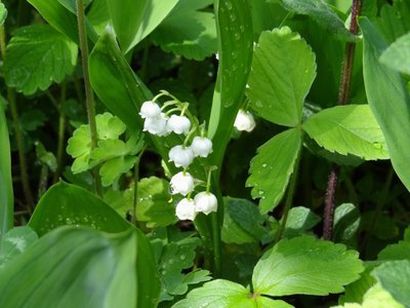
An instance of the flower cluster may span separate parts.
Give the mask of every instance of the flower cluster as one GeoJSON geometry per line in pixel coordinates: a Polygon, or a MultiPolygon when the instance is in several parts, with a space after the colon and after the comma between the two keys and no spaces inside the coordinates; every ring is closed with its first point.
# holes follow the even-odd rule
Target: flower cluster
{"type": "Polygon", "coordinates": [[[207,158],[212,152],[212,142],[209,138],[205,137],[205,132],[204,125],[199,125],[197,119],[192,116],[187,109],[189,104],[180,102],[177,98],[164,91],[163,91],[151,101],[147,101],[142,104],[139,114],[144,120],[144,131],[157,136],[164,136],[174,133],[185,137],[183,144],[177,145],[171,148],[168,155],[170,161],[178,168],[184,169],[171,177],[170,186],[172,195],[181,194],[184,198],[177,203],[176,208],[176,216],[181,220],[194,220],[199,212],[207,215],[212,212],[216,212],[218,204],[215,195],[209,192],[211,175],[212,170],[208,170],[208,178],[206,191],[200,192],[192,198],[191,197],[199,181],[192,176],[187,170],[196,157],[207,158]],[[165,102],[162,107],[155,101],[162,96],[167,96],[172,99],[165,102]],[[170,107],[169,112],[164,112],[165,109],[170,107]]]}

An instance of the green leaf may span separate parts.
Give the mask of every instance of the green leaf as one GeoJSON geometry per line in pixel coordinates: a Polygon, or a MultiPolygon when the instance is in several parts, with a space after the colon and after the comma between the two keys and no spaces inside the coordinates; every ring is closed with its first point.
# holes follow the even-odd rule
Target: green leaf
{"type": "Polygon", "coordinates": [[[348,241],[354,237],[357,232],[360,225],[360,215],[359,211],[356,206],[350,203],[344,203],[339,206],[335,210],[333,227],[334,229],[334,238],[335,242],[344,242],[348,241]]]}
{"type": "Polygon", "coordinates": [[[154,42],[160,46],[164,51],[171,52],[189,59],[200,61],[214,54],[217,50],[217,41],[214,14],[205,12],[199,12],[194,10],[180,9],[175,8],[176,13],[172,12],[151,35],[154,42]]]}
{"type": "Polygon", "coordinates": [[[410,170],[407,166],[410,159],[410,152],[407,150],[410,146],[410,97],[399,74],[392,71],[380,63],[378,59],[387,46],[383,39],[367,18],[360,18],[360,24],[364,38],[364,57],[363,61],[364,69],[364,79],[368,102],[384,134],[394,169],[405,186],[410,190],[410,170]]]}
{"type": "Polygon", "coordinates": [[[7,57],[4,64],[4,68],[5,78],[8,86],[14,87],[19,91],[26,95],[34,94],[38,89],[45,90],[54,82],[60,83],[64,78],[72,73],[76,64],[78,51],[77,46],[60,33],[47,25],[33,25],[18,29],[7,46],[7,57]]]}
{"type": "MultiPolygon", "coordinates": [[[[111,141],[116,140],[124,133],[126,128],[123,122],[118,117],[106,112],[107,113],[96,115],[96,124],[98,139],[101,143],[97,144],[103,148],[95,149],[96,154],[92,153],[90,127],[89,125],[82,125],[74,131],[73,136],[68,140],[67,151],[68,154],[75,158],[74,162],[71,168],[74,174],[76,174],[90,169],[102,161],[101,156],[101,151],[106,151],[108,146],[112,147],[104,154],[108,155],[113,154],[114,149],[112,149],[113,144],[108,142],[111,141]],[[97,159],[95,161],[91,160],[94,156],[95,154],[97,159]]],[[[117,156],[122,155],[119,151],[117,156]]],[[[126,145],[124,149],[127,149],[126,145]]]]}
{"type": "Polygon", "coordinates": [[[78,42],[78,37],[77,22],[75,14],[71,14],[62,4],[55,0],[27,0],[40,14],[50,25],[60,32],[64,34],[74,42],[78,42]]]}
{"type": "MultiPolygon", "coordinates": [[[[69,10],[73,13],[76,14],[76,4],[77,0],[58,0],[58,2],[62,5],[68,10],[69,10]]],[[[93,0],[83,0],[84,5],[85,9],[93,0]]]]}
{"type": "Polygon", "coordinates": [[[410,32],[398,39],[383,52],[380,57],[380,62],[385,65],[392,69],[401,73],[410,74],[410,32]]]}
{"type": "Polygon", "coordinates": [[[4,109],[6,105],[4,98],[0,95],[0,149],[1,147],[0,156],[0,235],[5,234],[8,230],[12,228],[14,219],[14,205],[13,186],[11,170],[11,159],[9,137],[9,133],[4,109]]]}
{"type": "Polygon", "coordinates": [[[18,227],[14,228],[9,231],[4,235],[0,236],[0,269],[5,266],[5,264],[14,258],[18,255],[24,252],[29,246],[35,242],[38,238],[37,234],[30,228],[25,226],[26,227],[18,227]]]}
{"type": "Polygon", "coordinates": [[[119,179],[122,174],[126,173],[131,170],[134,166],[137,160],[137,156],[125,156],[127,157],[120,156],[122,157],[117,157],[104,163],[100,168],[99,173],[101,177],[102,185],[105,187],[109,186],[119,179]]]}
{"type": "Polygon", "coordinates": [[[175,295],[184,295],[188,290],[188,283],[191,278],[182,273],[182,271],[192,267],[194,265],[194,261],[196,254],[196,250],[201,243],[198,237],[188,237],[181,240],[172,242],[165,246],[162,253],[158,267],[160,272],[163,291],[172,296],[175,295]]]}
{"type": "Polygon", "coordinates": [[[389,155],[384,137],[382,132],[368,105],[348,105],[344,106],[338,106],[326,109],[309,118],[303,125],[304,130],[321,146],[323,146],[326,150],[344,155],[350,154],[361,157],[366,160],[388,159],[389,155]]]}
{"type": "Polygon", "coordinates": [[[93,0],[93,2],[90,8],[87,13],[87,18],[90,23],[94,28],[96,32],[98,35],[102,35],[110,19],[106,0],[93,0]]]}
{"type": "Polygon", "coordinates": [[[169,183],[162,179],[155,177],[149,177],[141,180],[138,184],[138,194],[137,217],[138,221],[146,222],[148,228],[161,227],[166,227],[176,222],[175,209],[173,205],[168,201],[172,198],[169,192],[169,183]]]}
{"type": "Polygon", "coordinates": [[[402,304],[406,307],[410,306],[410,260],[402,260],[400,261],[393,261],[387,262],[381,265],[372,271],[372,275],[375,277],[382,287],[384,289],[390,293],[395,300],[402,304]]]}
{"type": "Polygon", "coordinates": [[[108,234],[84,228],[63,227],[50,232],[35,243],[22,254],[16,257],[0,270],[0,307],[91,307],[151,307],[156,305],[159,293],[159,282],[149,245],[143,235],[135,230],[114,234],[108,234]]]}
{"type": "MultiPolygon", "coordinates": [[[[390,261],[397,260],[410,260],[410,239],[409,239],[405,237],[403,241],[399,241],[398,243],[394,244],[387,245],[378,255],[378,260],[392,260],[390,261]]],[[[410,228],[409,228],[405,231],[408,232],[407,230],[410,230],[410,228]]]]}
{"type": "Polygon", "coordinates": [[[396,0],[391,3],[385,3],[380,10],[380,16],[375,20],[376,24],[386,38],[388,42],[392,42],[404,35],[410,31],[410,21],[408,17],[410,14],[410,3],[406,0],[396,0]]]}
{"type": "Polygon", "coordinates": [[[215,165],[219,165],[222,161],[226,146],[230,139],[232,134],[234,122],[239,109],[243,102],[245,89],[251,65],[253,49],[253,36],[251,12],[247,0],[241,0],[231,1],[219,0],[215,2],[215,10],[217,30],[217,34],[219,42],[218,52],[219,56],[219,62],[217,80],[214,92],[210,120],[209,118],[208,136],[213,140],[214,146],[214,151],[211,158],[215,165]]]}
{"type": "Polygon", "coordinates": [[[8,12],[6,8],[3,3],[0,3],[0,25],[1,27],[4,23],[7,17],[8,12]]]}
{"type": "Polygon", "coordinates": [[[344,291],[343,287],[359,278],[359,274],[363,271],[363,267],[362,263],[358,258],[358,252],[351,250],[346,250],[345,246],[341,244],[334,244],[330,242],[316,239],[310,236],[302,236],[288,240],[282,240],[271,249],[265,253],[255,267],[252,280],[255,292],[272,296],[282,296],[298,294],[321,295],[327,295],[331,293],[339,293],[344,291]]]}
{"type": "Polygon", "coordinates": [[[222,240],[226,243],[230,243],[241,244],[258,242],[267,234],[267,230],[262,226],[265,220],[265,218],[260,214],[256,205],[246,199],[226,198],[224,202],[225,207],[224,216],[224,222],[222,228],[222,240]]]}
{"type": "Polygon", "coordinates": [[[302,207],[294,207],[289,210],[284,233],[284,238],[296,237],[294,236],[300,235],[309,230],[310,230],[320,222],[321,218],[308,208],[302,207]]]}
{"type": "Polygon", "coordinates": [[[326,30],[332,35],[336,35],[340,39],[348,41],[354,41],[355,39],[354,35],[348,31],[345,26],[343,21],[339,17],[325,1],[321,0],[282,0],[282,4],[287,10],[303,15],[307,15],[317,22],[319,26],[320,26],[326,30]]]}
{"type": "Polygon", "coordinates": [[[253,187],[251,192],[253,199],[260,198],[259,206],[262,213],[267,213],[276,207],[281,200],[285,192],[290,177],[294,171],[295,163],[299,154],[301,146],[301,130],[297,128],[293,128],[279,134],[272,138],[258,149],[258,154],[252,160],[250,166],[250,175],[246,183],[247,187],[253,187]]]}
{"type": "Polygon", "coordinates": [[[101,200],[86,190],[77,186],[61,182],[50,188],[43,196],[37,206],[29,222],[29,226],[35,230],[39,236],[41,236],[54,229],[60,226],[69,225],[88,226],[102,231],[115,233],[125,231],[132,227],[131,225],[121,217],[111,208],[101,200]]]}
{"type": "Polygon", "coordinates": [[[45,148],[43,144],[40,142],[35,142],[36,155],[38,160],[44,165],[48,167],[52,172],[55,172],[57,168],[57,161],[55,156],[52,152],[48,152],[45,148]]]}
{"type": "Polygon", "coordinates": [[[249,77],[249,83],[248,96],[251,102],[251,106],[258,114],[261,117],[276,124],[293,127],[301,123],[302,117],[303,104],[316,76],[316,69],[315,56],[309,45],[301,38],[299,34],[292,32],[288,26],[270,31],[266,31],[261,34],[255,49],[251,73],[249,77]]]}
{"type": "Polygon", "coordinates": [[[128,51],[132,46],[133,42],[138,31],[139,27],[145,27],[144,23],[142,23],[146,10],[150,7],[150,1],[145,0],[141,0],[137,1],[131,0],[120,1],[114,0],[107,0],[107,5],[108,9],[112,22],[115,31],[121,46],[124,51],[128,51]],[[124,12],[128,12],[125,15],[124,12]]]}
{"type": "MultiPolygon", "coordinates": [[[[130,41],[127,49],[124,49],[125,53],[129,51],[134,47],[153,31],[168,15],[173,9],[180,0],[169,0],[165,1],[161,0],[150,0],[152,1],[147,1],[148,3],[145,9],[144,15],[142,16],[142,20],[139,25],[138,31],[137,31],[130,41]]],[[[119,14],[119,18],[124,18],[124,14],[119,14]]],[[[122,5],[119,5],[120,9],[119,13],[121,13],[122,5]]],[[[113,2],[118,2],[113,0],[109,0],[113,2]]]]}
{"type": "Polygon", "coordinates": [[[203,287],[192,290],[188,295],[187,298],[175,304],[172,308],[187,308],[198,307],[221,308],[232,308],[236,307],[247,308],[287,308],[292,306],[280,300],[274,300],[261,296],[258,294],[251,294],[248,289],[244,288],[242,285],[226,280],[218,279],[204,284],[203,287]]]}

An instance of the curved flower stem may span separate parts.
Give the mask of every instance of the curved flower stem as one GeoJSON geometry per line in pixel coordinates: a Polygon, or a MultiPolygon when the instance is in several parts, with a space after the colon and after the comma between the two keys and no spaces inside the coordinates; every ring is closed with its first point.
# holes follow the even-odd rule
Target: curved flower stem
{"type": "MultiPolygon", "coordinates": [[[[86,98],[86,104],[89,126],[90,124],[91,142],[91,150],[97,147],[98,136],[97,132],[95,116],[95,107],[94,94],[90,82],[89,78],[88,61],[89,52],[88,45],[87,36],[85,24],[85,10],[83,0],[76,0],[77,16],[78,28],[83,72],[85,90],[86,98]]],[[[101,196],[102,193],[101,182],[98,172],[94,172],[95,186],[97,194],[101,196]]]]}
{"type": "MultiPolygon", "coordinates": [[[[25,154],[24,139],[23,132],[21,127],[15,91],[7,86],[7,99],[9,104],[12,117],[15,134],[16,143],[18,151],[20,170],[20,174],[22,182],[22,186],[28,212],[31,213],[32,209],[34,205],[34,200],[30,185],[28,173],[27,163],[25,154]]],[[[4,61],[6,57],[6,37],[5,30],[4,26],[0,26],[0,49],[3,60],[4,61]]]]}
{"type": "Polygon", "coordinates": [[[290,210],[292,205],[298,177],[299,168],[301,156],[301,150],[299,150],[299,153],[295,163],[293,175],[292,173],[291,177],[288,190],[284,208],[284,211],[279,229],[276,234],[275,241],[275,243],[279,242],[281,239],[285,230],[286,225],[289,213],[290,210]]]}

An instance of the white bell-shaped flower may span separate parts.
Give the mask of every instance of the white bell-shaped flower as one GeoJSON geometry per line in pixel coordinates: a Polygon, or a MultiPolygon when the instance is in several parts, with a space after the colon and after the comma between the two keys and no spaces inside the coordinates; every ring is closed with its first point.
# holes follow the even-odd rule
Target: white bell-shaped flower
{"type": "Polygon", "coordinates": [[[160,115],[156,117],[147,117],[144,122],[144,126],[143,131],[147,131],[152,134],[155,135],[160,136],[164,136],[168,134],[169,132],[167,128],[167,124],[168,118],[164,113],[160,113],[160,115]]]}
{"type": "Polygon", "coordinates": [[[212,212],[216,212],[218,207],[218,205],[217,198],[212,193],[208,192],[199,192],[194,198],[195,205],[195,209],[197,212],[201,212],[207,215],[211,213],[212,212]]]}
{"type": "Polygon", "coordinates": [[[177,134],[188,134],[189,131],[191,127],[191,123],[189,119],[185,116],[172,115],[169,119],[167,123],[168,130],[173,132],[177,134]]]}
{"type": "Polygon", "coordinates": [[[143,119],[150,118],[155,118],[160,116],[161,114],[161,110],[160,106],[156,103],[152,101],[147,101],[142,104],[139,114],[143,119]]]}
{"type": "Polygon", "coordinates": [[[176,206],[176,216],[181,220],[189,220],[194,221],[197,214],[196,210],[195,209],[195,204],[194,200],[185,198],[178,202],[176,206]]]}
{"type": "Polygon", "coordinates": [[[196,136],[193,140],[191,146],[193,152],[196,157],[207,157],[211,152],[212,154],[212,142],[209,138],[196,136]]]}
{"type": "Polygon", "coordinates": [[[182,145],[177,145],[172,148],[169,153],[169,161],[175,162],[174,163],[176,167],[180,167],[187,168],[192,162],[194,158],[194,154],[191,148],[192,147],[186,147],[182,145]]]}
{"type": "Polygon", "coordinates": [[[237,130],[251,132],[255,127],[256,126],[255,121],[253,116],[249,111],[239,110],[234,123],[234,126],[237,130]]]}
{"type": "Polygon", "coordinates": [[[171,192],[173,195],[178,194],[185,196],[193,191],[195,186],[194,181],[194,179],[189,172],[179,172],[172,177],[170,183],[171,188],[171,192]]]}

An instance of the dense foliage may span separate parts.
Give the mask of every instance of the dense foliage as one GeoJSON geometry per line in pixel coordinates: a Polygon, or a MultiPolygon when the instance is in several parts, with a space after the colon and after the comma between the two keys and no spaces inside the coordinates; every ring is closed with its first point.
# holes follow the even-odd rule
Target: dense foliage
{"type": "Polygon", "coordinates": [[[0,308],[29,307],[218,307],[410,307],[410,73],[410,1],[404,0],[134,0],[0,0],[1,93],[0,98],[0,308]]]}

